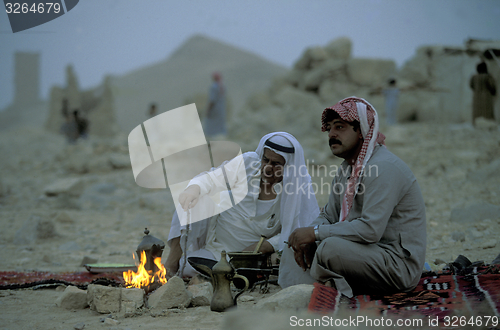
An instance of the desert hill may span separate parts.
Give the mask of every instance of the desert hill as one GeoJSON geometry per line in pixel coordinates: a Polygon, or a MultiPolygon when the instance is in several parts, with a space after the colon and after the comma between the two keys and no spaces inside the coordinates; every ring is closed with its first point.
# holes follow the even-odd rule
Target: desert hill
{"type": "MultiPolygon", "coordinates": [[[[274,78],[284,75],[288,70],[281,66],[270,62],[256,55],[205,36],[195,35],[189,39],[169,57],[165,61],[143,68],[138,69],[121,77],[115,77],[110,81],[115,99],[114,108],[119,127],[127,132],[146,119],[146,112],[148,105],[152,102],[157,102],[160,112],[173,109],[186,104],[186,100],[193,99],[207,93],[210,85],[212,72],[217,71],[221,73],[233,111],[237,111],[244,103],[248,97],[258,91],[266,89],[274,78]]],[[[205,105],[200,103],[196,105],[201,113],[205,105]]]]}

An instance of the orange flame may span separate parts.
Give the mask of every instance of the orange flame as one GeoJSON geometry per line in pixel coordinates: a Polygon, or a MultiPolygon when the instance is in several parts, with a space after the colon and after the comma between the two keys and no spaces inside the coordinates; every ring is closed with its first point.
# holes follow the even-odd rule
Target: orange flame
{"type": "MultiPolygon", "coordinates": [[[[147,260],[145,251],[142,251],[139,265],[137,265],[137,272],[130,270],[123,272],[123,277],[125,281],[125,286],[128,288],[146,288],[151,284],[155,282],[159,283],[162,285],[167,282],[166,275],[166,270],[162,263],[160,257],[155,258],[154,261],[159,270],[153,274],[152,270],[146,271],[145,266],[147,260]]],[[[134,259],[135,259],[135,254],[133,255],[134,259]]]]}

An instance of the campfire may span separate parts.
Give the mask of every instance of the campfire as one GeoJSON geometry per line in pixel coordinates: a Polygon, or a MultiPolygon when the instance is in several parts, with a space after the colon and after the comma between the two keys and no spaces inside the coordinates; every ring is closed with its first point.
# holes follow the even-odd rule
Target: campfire
{"type": "Polygon", "coordinates": [[[167,282],[166,275],[166,270],[161,261],[161,256],[165,245],[164,242],[150,235],[147,227],[144,231],[145,235],[142,241],[139,245],[136,252],[133,257],[137,266],[137,272],[130,270],[123,272],[123,276],[126,288],[143,288],[147,293],[153,291],[167,282]],[[136,256],[140,259],[138,263],[136,256]]]}
{"type": "MultiPolygon", "coordinates": [[[[142,250],[140,260],[137,266],[137,272],[130,270],[123,272],[123,276],[126,288],[142,288],[146,290],[146,292],[152,291],[167,282],[166,275],[166,270],[161,261],[161,257],[156,257],[153,262],[156,267],[151,267],[154,269],[147,269],[148,262],[146,252],[142,250]]],[[[136,259],[135,254],[134,255],[134,259],[136,259]]],[[[136,262],[137,265],[137,259],[136,262]]]]}

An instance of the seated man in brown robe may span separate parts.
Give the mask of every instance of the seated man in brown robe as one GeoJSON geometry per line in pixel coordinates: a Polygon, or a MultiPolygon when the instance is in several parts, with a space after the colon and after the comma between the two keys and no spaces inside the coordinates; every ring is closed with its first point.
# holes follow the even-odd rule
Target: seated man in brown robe
{"type": "Polygon", "coordinates": [[[416,179],[406,164],[383,145],[385,137],[378,131],[378,118],[375,110],[365,99],[350,97],[323,111],[322,130],[328,132],[329,144],[332,154],[345,159],[334,178],[328,202],[323,211],[310,227],[299,228],[293,231],[288,240],[289,249],[285,249],[283,258],[293,253],[296,263],[307,272],[297,270],[280,279],[280,285],[284,287],[295,284],[317,281],[336,287],[342,294],[351,297],[356,294],[369,294],[399,292],[412,290],[418,283],[423,269],[426,247],[426,222],[424,202],[416,179]]]}

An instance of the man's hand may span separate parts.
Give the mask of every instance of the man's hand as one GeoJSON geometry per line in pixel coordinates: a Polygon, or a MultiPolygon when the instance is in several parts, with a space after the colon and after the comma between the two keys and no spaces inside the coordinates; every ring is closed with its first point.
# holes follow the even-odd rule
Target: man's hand
{"type": "Polygon", "coordinates": [[[190,208],[193,208],[197,203],[199,199],[200,193],[200,187],[197,185],[192,185],[188,187],[179,195],[179,202],[184,210],[186,211],[190,208]]]}
{"type": "Polygon", "coordinates": [[[288,239],[288,245],[294,249],[294,251],[300,248],[301,245],[307,244],[314,243],[316,239],[314,232],[314,227],[301,227],[303,228],[298,228],[293,231],[290,235],[288,239]]]}
{"type": "Polygon", "coordinates": [[[317,247],[315,242],[316,238],[315,236],[313,227],[304,227],[302,228],[298,228],[293,231],[289,237],[288,242],[288,246],[293,248],[294,252],[294,257],[297,263],[302,269],[307,270],[311,266],[314,255],[317,247]]]}
{"type": "Polygon", "coordinates": [[[315,242],[311,243],[302,245],[301,249],[300,250],[294,251],[294,258],[297,264],[305,271],[310,268],[316,252],[317,246],[315,242]]]}

